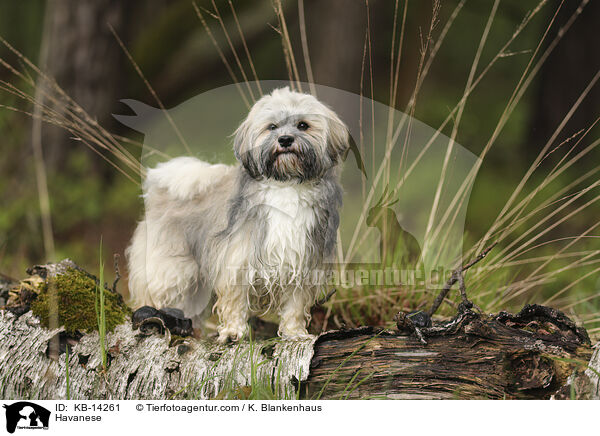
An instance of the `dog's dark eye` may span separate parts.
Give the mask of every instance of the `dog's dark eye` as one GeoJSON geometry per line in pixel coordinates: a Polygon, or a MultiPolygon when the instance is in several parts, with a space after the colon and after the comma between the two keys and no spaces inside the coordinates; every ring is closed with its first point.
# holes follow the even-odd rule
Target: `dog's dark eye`
{"type": "Polygon", "coordinates": [[[270,124],[267,128],[267,129],[272,131],[277,129],[277,126],[274,124],[270,124]]]}
{"type": "Polygon", "coordinates": [[[307,123],[302,121],[297,126],[298,129],[303,131],[308,129],[309,127],[309,125],[307,123]]]}

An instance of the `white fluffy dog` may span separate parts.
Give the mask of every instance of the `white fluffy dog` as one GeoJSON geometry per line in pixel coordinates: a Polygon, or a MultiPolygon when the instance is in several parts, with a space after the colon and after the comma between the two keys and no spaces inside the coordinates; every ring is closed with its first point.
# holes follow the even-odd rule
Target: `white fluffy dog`
{"type": "Polygon", "coordinates": [[[187,316],[199,322],[213,306],[219,317],[219,341],[239,340],[247,333],[249,314],[276,310],[280,319],[279,334],[285,338],[301,339],[309,336],[306,329],[310,316],[310,309],[327,279],[327,263],[333,260],[342,194],[339,179],[339,164],[348,152],[348,129],[335,113],[312,96],[282,88],[262,97],[253,107],[235,133],[234,153],[241,166],[212,165],[191,157],[178,157],[149,170],[143,186],[146,212],[135,232],[127,253],[129,268],[129,289],[134,305],[181,308],[187,316]]]}

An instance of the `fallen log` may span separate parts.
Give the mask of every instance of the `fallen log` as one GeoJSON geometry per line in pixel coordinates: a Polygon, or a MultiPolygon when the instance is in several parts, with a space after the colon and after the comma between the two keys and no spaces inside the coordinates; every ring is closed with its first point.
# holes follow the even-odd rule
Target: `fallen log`
{"type": "MultiPolygon", "coordinates": [[[[431,332],[424,345],[418,337],[370,328],[332,332],[320,336],[315,345],[315,353],[311,362],[311,371],[304,387],[306,396],[319,395],[326,398],[448,399],[498,399],[503,398],[548,399],[570,385],[569,377],[583,374],[592,355],[588,337],[584,330],[577,327],[559,311],[541,306],[528,305],[517,316],[503,312],[494,316],[482,316],[469,311],[431,332]]],[[[581,388],[578,397],[590,397],[590,393],[581,388]]]]}
{"type": "Polygon", "coordinates": [[[371,327],[325,332],[313,340],[295,342],[276,339],[244,341],[239,344],[220,345],[212,341],[171,335],[168,329],[134,329],[129,321],[119,325],[106,336],[107,366],[103,367],[99,334],[95,331],[79,335],[67,334],[64,327],[52,329],[44,327],[31,311],[20,314],[2,310],[0,315],[0,397],[7,399],[63,399],[68,397],[73,399],[304,398],[336,399],[341,398],[435,399],[508,398],[599,398],[598,373],[600,359],[597,348],[592,359],[592,349],[586,332],[557,310],[531,304],[515,315],[502,312],[496,315],[481,315],[466,309],[450,321],[438,322],[422,331],[428,343],[424,344],[414,334],[371,327]],[[54,353],[51,345],[53,338],[63,345],[54,353]]]}

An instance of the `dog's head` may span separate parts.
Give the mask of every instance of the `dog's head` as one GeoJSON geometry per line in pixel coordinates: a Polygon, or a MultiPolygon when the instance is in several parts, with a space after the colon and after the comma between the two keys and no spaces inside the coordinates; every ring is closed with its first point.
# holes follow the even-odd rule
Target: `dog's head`
{"type": "Polygon", "coordinates": [[[349,147],[349,137],[347,127],[332,110],[311,95],[291,91],[286,87],[274,91],[257,101],[246,118],[235,132],[234,149],[236,157],[253,178],[258,179],[268,178],[280,181],[295,180],[299,182],[321,178],[325,173],[345,158],[349,147]]]}

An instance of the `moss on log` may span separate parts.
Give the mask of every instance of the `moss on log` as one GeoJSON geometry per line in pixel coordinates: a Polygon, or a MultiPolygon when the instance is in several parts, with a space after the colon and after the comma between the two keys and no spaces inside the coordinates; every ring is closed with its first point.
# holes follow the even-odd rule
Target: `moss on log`
{"type": "Polygon", "coordinates": [[[43,325],[49,327],[52,295],[54,292],[55,306],[57,310],[57,320],[59,324],[64,326],[66,331],[71,334],[78,332],[89,332],[93,330],[98,330],[96,307],[97,292],[101,289],[105,296],[105,305],[106,327],[108,331],[112,331],[117,325],[121,324],[131,315],[131,311],[125,304],[122,297],[117,293],[98,285],[94,279],[79,269],[70,267],[66,269],[64,273],[56,275],[46,280],[41,287],[39,295],[31,304],[31,309],[34,314],[39,317],[43,325]]]}

